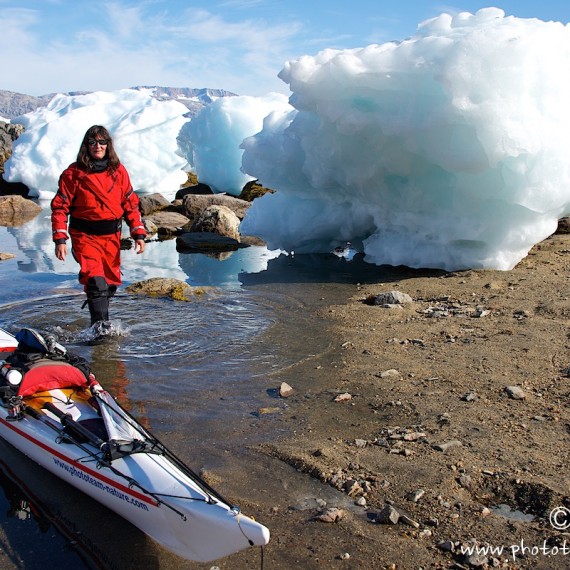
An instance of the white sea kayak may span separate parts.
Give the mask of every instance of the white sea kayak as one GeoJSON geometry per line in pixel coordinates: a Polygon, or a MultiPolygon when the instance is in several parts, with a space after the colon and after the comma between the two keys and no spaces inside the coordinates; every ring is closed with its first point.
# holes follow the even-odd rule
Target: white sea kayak
{"type": "Polygon", "coordinates": [[[122,408],[98,383],[81,362],[77,365],[59,344],[54,354],[40,335],[28,328],[14,337],[0,328],[0,345],[15,352],[6,357],[0,371],[0,436],[34,461],[126,519],[166,548],[184,558],[200,562],[210,562],[255,545],[265,546],[271,535],[266,527],[241,513],[239,509],[225,500],[122,408]],[[31,331],[47,351],[40,358],[27,344],[31,331]]]}

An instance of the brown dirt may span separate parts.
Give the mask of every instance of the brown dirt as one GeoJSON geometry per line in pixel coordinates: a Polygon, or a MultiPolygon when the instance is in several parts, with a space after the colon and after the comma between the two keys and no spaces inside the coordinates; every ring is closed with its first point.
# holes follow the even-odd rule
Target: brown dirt
{"type": "MultiPolygon", "coordinates": [[[[308,342],[305,358],[268,376],[268,389],[287,381],[295,390],[293,397],[269,400],[255,428],[275,433],[272,442],[251,445],[243,457],[232,463],[232,475],[223,491],[237,498],[245,513],[252,513],[272,530],[272,540],[264,550],[265,569],[314,568],[395,568],[399,569],[484,567],[549,569],[570,568],[570,539],[549,523],[549,513],[557,506],[570,507],[570,476],[568,447],[570,440],[569,316],[570,235],[555,235],[539,245],[512,271],[469,271],[446,274],[412,274],[392,282],[342,286],[343,301],[328,305],[326,284],[319,301],[299,307],[314,328],[326,331],[326,340],[316,354],[308,329],[290,333],[297,320],[277,324],[268,334],[265,342],[279,342],[284,353],[288,342],[308,342]],[[385,308],[365,303],[367,297],[394,290],[409,294],[414,302],[400,308],[385,308]],[[503,554],[488,555],[486,565],[464,559],[459,548],[471,542],[503,549],[503,554]],[[379,524],[377,515],[388,503],[417,523],[417,528],[400,519],[397,524],[379,524]],[[485,510],[502,504],[535,517],[532,521],[514,519],[485,510]],[[333,524],[315,519],[328,506],[343,509],[344,517],[333,524]],[[505,389],[510,386],[521,387],[525,399],[513,399],[505,389]],[[525,557],[513,556],[513,547],[529,547],[525,557]],[[365,489],[349,496],[350,479],[365,489]],[[452,441],[461,442],[443,452],[437,445],[452,441]],[[353,504],[360,494],[366,499],[366,507],[353,504]],[[416,502],[410,496],[418,490],[424,493],[416,502]],[[335,401],[340,394],[350,394],[350,400],[335,401]],[[452,552],[444,548],[443,541],[452,541],[452,552]]],[[[218,561],[219,568],[260,568],[261,560],[258,548],[218,561]]]]}

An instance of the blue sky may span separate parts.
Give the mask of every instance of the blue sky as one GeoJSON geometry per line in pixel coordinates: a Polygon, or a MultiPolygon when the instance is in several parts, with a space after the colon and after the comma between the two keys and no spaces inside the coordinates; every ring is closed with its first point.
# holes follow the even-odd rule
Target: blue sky
{"type": "Polygon", "coordinates": [[[570,2],[566,0],[506,0],[501,2],[460,0],[448,4],[426,0],[119,0],[92,2],[81,0],[0,0],[0,22],[4,46],[11,46],[5,52],[0,89],[35,95],[78,90],[112,90],[139,85],[159,85],[175,87],[220,88],[244,95],[260,95],[273,91],[289,94],[289,87],[276,76],[286,61],[305,55],[313,55],[326,48],[344,49],[403,39],[414,34],[418,23],[441,13],[473,12],[488,6],[500,7],[509,15],[568,23],[570,19],[570,2]]]}

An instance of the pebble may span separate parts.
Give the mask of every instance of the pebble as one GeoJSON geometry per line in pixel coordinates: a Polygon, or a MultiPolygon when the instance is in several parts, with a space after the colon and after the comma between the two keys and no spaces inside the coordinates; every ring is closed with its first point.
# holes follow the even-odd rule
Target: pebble
{"type": "Polygon", "coordinates": [[[258,414],[260,415],[264,415],[276,413],[281,411],[281,408],[275,407],[261,407],[259,408],[258,409],[258,414]]]}
{"type": "Polygon", "coordinates": [[[409,500],[415,503],[417,503],[425,493],[425,490],[421,489],[419,489],[414,491],[407,494],[406,497],[409,500]]]}
{"type": "Polygon", "coordinates": [[[342,393],[335,397],[334,400],[336,402],[342,402],[349,401],[352,399],[352,395],[348,393],[342,393]]]}
{"type": "Polygon", "coordinates": [[[376,516],[376,521],[380,524],[390,524],[394,525],[397,524],[400,518],[400,514],[398,512],[392,505],[387,504],[376,516]]]}
{"type": "Polygon", "coordinates": [[[452,440],[450,441],[433,445],[433,448],[439,451],[445,452],[446,451],[454,447],[461,446],[462,446],[462,443],[458,440],[452,440]]]}
{"type": "Polygon", "coordinates": [[[289,397],[289,396],[293,395],[294,391],[294,390],[288,383],[284,382],[282,382],[279,389],[279,393],[280,397],[285,398],[289,397]]]}
{"type": "Polygon", "coordinates": [[[402,377],[401,373],[398,370],[394,369],[391,369],[380,372],[377,376],[381,378],[396,379],[401,379],[402,377]]]}
{"type": "Polygon", "coordinates": [[[522,388],[518,386],[509,386],[505,387],[506,394],[508,394],[510,398],[517,400],[523,400],[526,398],[526,394],[522,388]]]}
{"type": "Polygon", "coordinates": [[[455,548],[453,541],[449,540],[444,540],[437,544],[437,547],[441,550],[449,552],[454,552],[455,548]]]}
{"type": "Polygon", "coordinates": [[[399,520],[402,523],[417,529],[418,528],[420,527],[420,524],[406,515],[401,514],[399,520]]]}
{"type": "Polygon", "coordinates": [[[336,523],[343,519],[345,515],[345,511],[341,509],[335,508],[337,507],[333,507],[327,509],[322,513],[315,518],[321,522],[330,523],[336,523]]]}
{"type": "Polygon", "coordinates": [[[466,489],[471,489],[472,485],[472,478],[468,475],[464,475],[460,476],[458,481],[461,486],[462,487],[466,489]]]}

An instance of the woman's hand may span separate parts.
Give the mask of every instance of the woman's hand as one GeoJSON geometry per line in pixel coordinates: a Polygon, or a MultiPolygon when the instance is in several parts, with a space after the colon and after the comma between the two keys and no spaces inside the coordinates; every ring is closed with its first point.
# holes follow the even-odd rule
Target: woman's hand
{"type": "Polygon", "coordinates": [[[143,253],[143,252],[145,248],[145,241],[142,239],[137,239],[136,241],[135,239],[135,244],[134,248],[136,253],[139,254],[143,253]]]}
{"type": "Polygon", "coordinates": [[[55,252],[56,258],[62,261],[64,261],[67,255],[67,246],[64,242],[63,244],[56,244],[55,247],[55,252]]]}

